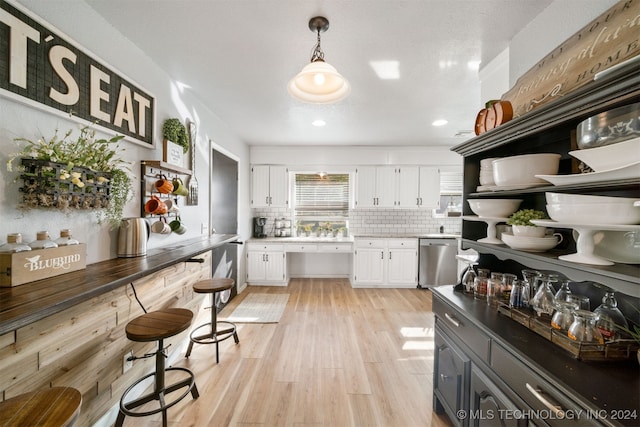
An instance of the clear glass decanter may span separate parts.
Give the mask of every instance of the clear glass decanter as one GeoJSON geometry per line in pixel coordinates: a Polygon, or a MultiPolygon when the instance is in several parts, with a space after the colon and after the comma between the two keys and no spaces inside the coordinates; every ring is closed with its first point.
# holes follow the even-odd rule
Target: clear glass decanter
{"type": "Polygon", "coordinates": [[[563,302],[567,300],[567,296],[572,294],[572,293],[568,285],[569,284],[569,280],[563,280],[560,289],[556,292],[555,297],[555,301],[558,302],[563,302]]]}
{"type": "Polygon", "coordinates": [[[602,304],[595,309],[594,313],[598,314],[599,318],[596,324],[600,332],[605,340],[613,340],[624,335],[619,327],[628,328],[628,323],[623,314],[617,307],[617,300],[616,300],[614,291],[607,291],[602,300],[602,304]]]}
{"type": "Polygon", "coordinates": [[[544,314],[551,316],[553,314],[555,307],[554,289],[551,283],[559,281],[557,275],[547,274],[541,274],[539,277],[540,284],[534,297],[531,303],[534,310],[538,316],[542,316],[544,314]]]}

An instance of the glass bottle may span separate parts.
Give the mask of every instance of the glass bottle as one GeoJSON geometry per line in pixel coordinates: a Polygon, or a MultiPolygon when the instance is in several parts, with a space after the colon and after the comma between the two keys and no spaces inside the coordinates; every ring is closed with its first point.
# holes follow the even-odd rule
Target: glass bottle
{"type": "Polygon", "coordinates": [[[540,282],[538,289],[531,303],[534,310],[538,316],[542,316],[544,314],[551,316],[555,308],[554,290],[551,284],[559,279],[556,275],[548,274],[541,274],[538,279],[540,282]]]}
{"type": "Polygon", "coordinates": [[[573,313],[574,319],[568,330],[567,335],[570,339],[580,342],[596,342],[601,344],[605,344],[603,338],[596,324],[599,314],[583,310],[575,310],[573,313]]]}
{"type": "Polygon", "coordinates": [[[620,327],[628,328],[628,323],[621,311],[617,307],[617,300],[616,300],[614,291],[607,291],[602,300],[602,304],[597,307],[593,312],[598,314],[599,318],[596,325],[605,340],[609,341],[620,337],[621,334],[620,327]]]}
{"type": "Polygon", "coordinates": [[[487,283],[488,285],[490,271],[487,269],[478,269],[477,276],[474,282],[474,297],[480,299],[486,298],[487,290],[487,283]]]}
{"type": "Polygon", "coordinates": [[[51,240],[47,231],[38,231],[37,234],[37,239],[29,243],[29,246],[33,249],[41,249],[54,248],[58,246],[55,242],[51,240]]]}
{"type": "Polygon", "coordinates": [[[487,295],[486,293],[487,300],[487,304],[491,306],[496,306],[499,299],[500,299],[503,274],[498,272],[493,272],[490,274],[490,278],[487,284],[487,295]]]}
{"type": "Polygon", "coordinates": [[[59,246],[64,246],[75,245],[79,244],[79,241],[72,237],[70,229],[62,229],[60,232],[60,237],[54,241],[59,246]]]}
{"type": "Polygon", "coordinates": [[[7,243],[0,245],[0,253],[14,253],[26,251],[30,251],[31,247],[27,245],[22,242],[22,235],[19,233],[12,233],[7,235],[7,243]]]}
{"type": "Polygon", "coordinates": [[[568,283],[569,285],[569,280],[563,280],[560,289],[556,292],[555,297],[555,301],[558,302],[567,301],[567,297],[572,294],[571,290],[569,288],[568,283]]]}

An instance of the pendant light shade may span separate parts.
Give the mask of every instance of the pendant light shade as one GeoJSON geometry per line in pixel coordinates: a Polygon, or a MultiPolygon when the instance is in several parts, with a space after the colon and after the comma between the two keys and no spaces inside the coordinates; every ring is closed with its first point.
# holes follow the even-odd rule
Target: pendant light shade
{"type": "Polygon", "coordinates": [[[329,24],[327,19],[323,17],[314,17],[309,22],[309,28],[313,31],[317,31],[317,42],[312,53],[311,62],[304,67],[288,84],[288,91],[295,98],[304,102],[323,104],[333,103],[339,101],[347,96],[350,92],[350,86],[347,80],[331,65],[324,61],[324,54],[321,49],[320,42],[320,32],[328,30],[329,24]]]}

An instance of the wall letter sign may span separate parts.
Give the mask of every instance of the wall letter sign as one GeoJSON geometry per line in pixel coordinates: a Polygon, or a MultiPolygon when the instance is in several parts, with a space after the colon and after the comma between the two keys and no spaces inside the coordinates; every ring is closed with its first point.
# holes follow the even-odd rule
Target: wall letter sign
{"type": "Polygon", "coordinates": [[[68,39],[59,35],[4,0],[0,0],[0,94],[33,105],[42,105],[63,113],[71,113],[75,116],[126,136],[130,139],[149,147],[153,147],[154,98],[141,87],[105,66],[68,39]]]}

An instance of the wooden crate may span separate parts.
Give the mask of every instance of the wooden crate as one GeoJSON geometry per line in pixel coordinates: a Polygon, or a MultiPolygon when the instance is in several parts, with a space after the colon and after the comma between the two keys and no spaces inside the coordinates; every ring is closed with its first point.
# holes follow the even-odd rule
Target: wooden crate
{"type": "Polygon", "coordinates": [[[7,253],[0,254],[0,287],[11,287],[39,280],[56,276],[86,268],[86,244],[82,243],[77,245],[61,246],[62,247],[35,250],[15,253],[7,253]]]}

